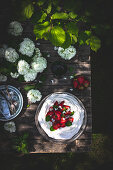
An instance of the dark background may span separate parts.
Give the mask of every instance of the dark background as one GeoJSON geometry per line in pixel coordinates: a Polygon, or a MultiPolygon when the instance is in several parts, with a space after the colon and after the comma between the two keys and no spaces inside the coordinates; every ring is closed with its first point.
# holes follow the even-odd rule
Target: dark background
{"type": "MultiPolygon", "coordinates": [[[[88,9],[89,12],[91,12],[90,23],[94,24],[101,25],[103,29],[100,31],[99,38],[101,39],[102,45],[101,43],[101,48],[96,53],[92,51],[91,52],[91,58],[92,80],[92,103],[93,125],[93,133],[100,133],[105,134],[111,137],[113,137],[113,106],[113,64],[112,60],[113,56],[113,27],[112,4],[110,0],[104,1],[100,0],[96,1],[85,1],[83,4],[84,8],[80,7],[82,9],[88,9]],[[104,25],[107,25],[105,24],[109,25],[109,29],[108,30],[104,30],[104,25]]],[[[0,1],[0,44],[1,44],[7,41],[7,27],[12,18],[13,12],[13,10],[10,1],[3,0],[2,3],[0,1]]],[[[9,158],[7,154],[2,157],[3,159],[2,164],[6,163],[9,158]]],[[[17,161],[19,158],[12,156],[11,155],[11,160],[10,162],[12,165],[13,161],[17,161]]],[[[30,157],[25,157],[27,162],[29,158],[34,160],[34,157],[28,156],[30,157]]],[[[102,168],[111,169],[110,165],[107,166],[102,168]]],[[[24,156],[24,160],[20,160],[24,163],[25,158],[24,156]]],[[[1,160],[0,158],[0,162],[1,164],[1,160]]],[[[13,169],[16,169],[16,165],[15,168],[13,169]]],[[[66,0],[65,3],[67,2],[66,0]]]]}

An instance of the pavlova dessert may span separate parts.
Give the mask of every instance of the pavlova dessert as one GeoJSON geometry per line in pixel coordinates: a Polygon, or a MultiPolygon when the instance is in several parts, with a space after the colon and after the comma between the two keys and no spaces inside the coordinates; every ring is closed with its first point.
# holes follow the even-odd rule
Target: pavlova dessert
{"type": "Polygon", "coordinates": [[[81,127],[82,126],[85,114],[85,110],[84,109],[76,98],[68,93],[54,93],[48,97],[43,104],[41,108],[38,116],[38,120],[41,127],[49,137],[56,139],[61,139],[65,140],[70,139],[75,135],[77,134],[81,127]]]}

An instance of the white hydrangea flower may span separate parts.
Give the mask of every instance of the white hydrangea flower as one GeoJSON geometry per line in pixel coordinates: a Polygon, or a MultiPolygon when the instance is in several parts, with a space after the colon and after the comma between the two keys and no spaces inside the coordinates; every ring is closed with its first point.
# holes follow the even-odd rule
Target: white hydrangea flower
{"type": "Polygon", "coordinates": [[[4,129],[10,132],[11,133],[16,131],[16,127],[14,122],[12,121],[8,122],[7,121],[4,125],[4,129]]]}
{"type": "Polygon", "coordinates": [[[18,36],[22,34],[23,30],[23,28],[21,24],[22,23],[16,22],[18,21],[14,21],[9,24],[8,33],[14,35],[14,36],[18,36]]]}
{"type": "Polygon", "coordinates": [[[37,102],[35,101],[40,101],[42,97],[42,96],[39,90],[36,90],[32,89],[28,91],[27,96],[29,100],[33,103],[37,102]]]}
{"type": "Polygon", "coordinates": [[[17,67],[18,71],[19,74],[23,75],[27,73],[29,69],[30,65],[24,60],[20,60],[18,63],[17,67]]]}
{"type": "Polygon", "coordinates": [[[0,74],[0,82],[4,82],[7,81],[7,76],[6,76],[2,74],[0,74]]]}
{"type": "Polygon", "coordinates": [[[24,80],[27,82],[35,80],[37,76],[37,72],[35,70],[31,69],[27,70],[29,71],[24,75],[24,80]]]}
{"type": "Polygon", "coordinates": [[[18,78],[19,77],[19,73],[16,72],[14,73],[11,72],[10,74],[12,78],[18,78]]]}
{"type": "Polygon", "coordinates": [[[61,47],[58,48],[58,53],[61,57],[62,58],[66,60],[70,60],[72,58],[76,55],[76,49],[72,46],[69,47],[65,49],[61,47]]]}
{"type": "Polygon", "coordinates": [[[24,55],[26,55],[30,57],[33,55],[35,49],[35,45],[33,41],[28,38],[24,38],[24,41],[20,43],[20,47],[19,52],[24,55]]]}
{"type": "Polygon", "coordinates": [[[11,48],[7,48],[5,51],[5,57],[7,61],[14,63],[19,57],[19,56],[15,49],[11,48]]]}
{"type": "Polygon", "coordinates": [[[41,57],[42,55],[39,48],[35,48],[36,55],[37,57],[41,57]]]}
{"type": "Polygon", "coordinates": [[[43,70],[47,67],[47,60],[43,57],[38,57],[33,60],[35,61],[31,63],[32,69],[34,69],[37,73],[40,72],[40,73],[44,71],[43,70]]]}

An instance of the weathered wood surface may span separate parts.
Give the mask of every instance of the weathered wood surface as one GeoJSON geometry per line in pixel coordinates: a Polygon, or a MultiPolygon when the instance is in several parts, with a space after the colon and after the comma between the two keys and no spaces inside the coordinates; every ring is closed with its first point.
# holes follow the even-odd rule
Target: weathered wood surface
{"type": "MultiPolygon", "coordinates": [[[[45,52],[50,54],[50,57],[43,56],[47,59],[48,65],[47,69],[41,74],[42,75],[46,77],[46,79],[44,83],[39,90],[41,91],[43,98],[51,93],[59,91],[62,92],[68,92],[73,94],[79,98],[83,103],[86,109],[87,113],[87,124],[86,128],[81,136],[76,140],[70,144],[64,144],[52,143],[44,139],[39,133],[36,127],[35,122],[35,116],[37,107],[39,103],[39,102],[32,104],[28,108],[26,107],[29,102],[26,96],[27,92],[23,89],[26,84],[34,84],[32,83],[20,83],[14,80],[9,78],[7,82],[1,84],[7,84],[12,85],[20,89],[24,99],[24,104],[23,108],[21,112],[14,120],[15,124],[16,124],[17,130],[15,134],[11,134],[11,135],[3,130],[3,128],[0,132],[0,152],[11,152],[12,150],[10,146],[10,139],[17,133],[19,135],[23,134],[24,132],[28,132],[29,134],[29,153],[55,153],[76,152],[82,152],[89,151],[91,142],[92,127],[91,96],[91,86],[86,89],[82,91],[73,90],[72,79],[70,79],[70,76],[76,73],[78,75],[85,75],[91,82],[91,73],[90,54],[90,50],[88,46],[79,47],[79,49],[77,46],[77,54],[74,58],[69,61],[65,61],[59,57],[57,51],[54,50],[54,46],[49,42],[44,40],[38,40],[38,44],[40,41],[40,45],[37,45],[37,46],[43,54],[45,52]],[[54,61],[58,61],[56,60],[61,60],[67,64],[68,70],[66,74],[60,78],[55,77],[51,71],[51,65],[54,61]],[[73,68],[71,73],[69,70],[71,66],[73,68]]],[[[40,74],[39,76],[38,74],[36,81],[33,83],[35,83],[39,82],[40,78],[40,74]]],[[[0,122],[0,127],[3,127],[3,126],[4,122],[0,122]]]]}

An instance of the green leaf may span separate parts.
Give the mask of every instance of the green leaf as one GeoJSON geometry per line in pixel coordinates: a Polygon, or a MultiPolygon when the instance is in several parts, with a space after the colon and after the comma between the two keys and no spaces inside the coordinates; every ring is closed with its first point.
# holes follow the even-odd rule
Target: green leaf
{"type": "Polygon", "coordinates": [[[50,31],[51,28],[50,23],[51,22],[47,21],[41,24],[38,24],[34,26],[34,31],[33,29],[35,36],[36,34],[36,39],[42,38],[40,39],[42,39],[44,34],[50,31]]]}
{"type": "Polygon", "coordinates": [[[78,15],[73,12],[71,12],[70,11],[69,16],[71,19],[75,19],[77,16],[78,15]]]}
{"type": "Polygon", "coordinates": [[[74,115],[74,111],[72,112],[71,112],[70,116],[74,115]]]}
{"type": "Polygon", "coordinates": [[[64,124],[67,126],[71,126],[72,124],[72,122],[68,121],[64,124]]]}
{"type": "Polygon", "coordinates": [[[24,85],[24,90],[28,91],[32,89],[35,89],[35,85],[26,85],[25,87],[24,85]]]}
{"type": "Polygon", "coordinates": [[[55,131],[55,128],[54,130],[52,125],[50,128],[51,131],[55,131]]]}
{"type": "Polygon", "coordinates": [[[45,20],[47,16],[47,14],[43,12],[41,17],[38,21],[37,23],[39,23],[45,20]]]}
{"type": "Polygon", "coordinates": [[[78,36],[79,29],[78,28],[77,24],[73,22],[71,22],[67,24],[66,27],[67,29],[70,33],[75,35],[78,36]]]}
{"type": "Polygon", "coordinates": [[[67,31],[65,34],[66,36],[65,41],[62,45],[61,47],[65,48],[63,49],[68,48],[71,44],[71,37],[69,33],[67,31]]]}
{"type": "Polygon", "coordinates": [[[58,107],[59,106],[55,105],[54,104],[53,109],[58,108],[58,107]]]}
{"type": "Polygon", "coordinates": [[[49,120],[50,122],[50,117],[51,119],[50,115],[47,115],[46,118],[47,123],[49,120]]]}
{"type": "Polygon", "coordinates": [[[90,40],[86,42],[89,42],[90,46],[93,51],[97,52],[97,51],[101,46],[101,42],[99,38],[95,36],[93,36],[89,39],[90,40]]]}
{"type": "Polygon", "coordinates": [[[38,0],[37,4],[38,6],[42,6],[45,2],[47,0],[38,0]]]}
{"type": "Polygon", "coordinates": [[[54,13],[51,17],[51,19],[54,19],[52,20],[57,19],[61,19],[65,20],[68,19],[68,14],[63,12],[58,13],[57,11],[56,13],[54,13]]]}
{"type": "Polygon", "coordinates": [[[22,14],[25,19],[27,19],[31,18],[32,14],[33,16],[34,8],[32,3],[23,2],[23,7],[22,14]]]}
{"type": "Polygon", "coordinates": [[[75,43],[77,43],[77,39],[76,35],[72,35],[72,37],[75,43]]]}
{"type": "Polygon", "coordinates": [[[78,41],[80,45],[86,44],[86,40],[90,39],[89,38],[89,36],[86,32],[82,31],[79,35],[78,37],[78,41]]]}
{"type": "Polygon", "coordinates": [[[50,14],[52,7],[52,5],[51,0],[50,0],[48,6],[47,10],[47,14],[50,14]]]}
{"type": "Polygon", "coordinates": [[[61,27],[57,26],[54,26],[51,30],[49,34],[49,39],[52,43],[53,45],[58,46],[63,46],[61,45],[65,42],[66,36],[65,32],[61,27]]]}

